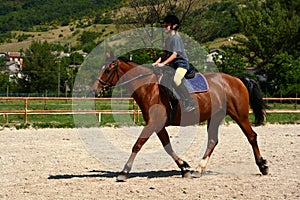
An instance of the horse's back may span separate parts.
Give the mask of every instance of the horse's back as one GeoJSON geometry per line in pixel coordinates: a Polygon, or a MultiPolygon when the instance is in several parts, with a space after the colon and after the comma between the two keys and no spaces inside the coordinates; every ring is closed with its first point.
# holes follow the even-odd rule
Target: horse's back
{"type": "Polygon", "coordinates": [[[204,75],[206,79],[209,86],[209,90],[212,94],[212,92],[216,92],[223,95],[230,96],[233,92],[237,93],[241,92],[243,93],[248,90],[247,89],[240,79],[236,77],[232,76],[228,74],[222,73],[209,73],[204,75]]]}
{"type": "Polygon", "coordinates": [[[221,111],[227,113],[227,109],[232,106],[236,105],[240,103],[248,105],[248,94],[247,89],[241,81],[236,77],[223,73],[209,73],[204,75],[206,79],[209,86],[209,90],[208,90],[207,94],[198,94],[197,96],[200,108],[204,110],[209,109],[211,110],[211,114],[221,111]],[[205,105],[207,106],[200,106],[205,105]],[[209,104],[206,103],[209,102],[209,104]]]}

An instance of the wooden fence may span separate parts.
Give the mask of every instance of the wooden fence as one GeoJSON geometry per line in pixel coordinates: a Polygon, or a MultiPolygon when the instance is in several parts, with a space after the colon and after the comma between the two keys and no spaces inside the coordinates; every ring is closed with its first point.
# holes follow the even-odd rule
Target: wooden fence
{"type": "Polygon", "coordinates": [[[0,97],[0,102],[7,101],[23,101],[23,106],[19,109],[0,109],[0,114],[4,114],[8,123],[8,115],[15,114],[24,114],[24,123],[28,123],[28,115],[39,114],[98,114],[98,117],[101,117],[101,114],[132,114],[134,122],[139,121],[139,117],[140,111],[135,101],[131,98],[79,98],[57,97],[53,98],[49,97],[0,97]],[[49,101],[104,101],[109,101],[113,100],[117,102],[118,101],[133,101],[133,109],[122,109],[118,110],[100,109],[29,109],[29,103],[33,101],[38,101],[36,100],[49,101]]]}
{"type": "MultiPolygon", "coordinates": [[[[57,97],[52,98],[50,97],[0,97],[0,101],[23,101],[23,105],[21,109],[0,109],[0,114],[5,115],[7,123],[8,121],[8,115],[15,114],[24,114],[24,123],[28,123],[28,115],[37,114],[90,114],[94,113],[95,114],[99,114],[99,118],[101,118],[101,114],[132,114],[134,122],[139,121],[141,112],[138,106],[135,101],[131,98],[79,98],[57,97]],[[120,100],[133,101],[133,109],[115,110],[111,110],[105,109],[101,110],[95,109],[91,110],[61,109],[29,109],[29,102],[34,100],[51,101],[65,100],[66,101],[74,101],[78,100],[83,101],[109,101],[113,100],[116,101],[120,100]]],[[[271,101],[279,101],[281,102],[286,101],[290,101],[295,102],[295,109],[291,110],[279,109],[281,110],[267,110],[267,113],[300,113],[300,110],[296,108],[298,102],[300,98],[264,98],[264,100],[268,102],[271,101]]]]}

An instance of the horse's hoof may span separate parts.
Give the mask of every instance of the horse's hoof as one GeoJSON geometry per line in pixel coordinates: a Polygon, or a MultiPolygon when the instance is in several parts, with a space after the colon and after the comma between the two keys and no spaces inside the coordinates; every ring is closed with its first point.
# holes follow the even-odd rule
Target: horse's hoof
{"type": "Polygon", "coordinates": [[[193,178],[192,175],[191,171],[189,170],[184,170],[186,171],[182,172],[182,178],[193,178]]]}
{"type": "Polygon", "coordinates": [[[192,171],[192,173],[191,174],[193,178],[199,178],[204,174],[198,171],[192,171]]]}
{"type": "Polygon", "coordinates": [[[128,178],[128,173],[121,171],[123,172],[120,172],[116,179],[117,182],[125,182],[128,178]]]}
{"type": "Polygon", "coordinates": [[[263,175],[267,175],[269,172],[269,168],[267,164],[267,161],[264,159],[260,159],[257,163],[258,166],[260,171],[263,175]]]}
{"type": "Polygon", "coordinates": [[[269,169],[267,165],[263,165],[265,166],[260,167],[260,170],[263,175],[268,175],[269,173],[269,169]]]}
{"type": "Polygon", "coordinates": [[[189,179],[196,178],[200,178],[202,175],[203,174],[197,171],[193,171],[187,170],[183,173],[182,172],[182,177],[185,178],[191,178],[189,179]]]}

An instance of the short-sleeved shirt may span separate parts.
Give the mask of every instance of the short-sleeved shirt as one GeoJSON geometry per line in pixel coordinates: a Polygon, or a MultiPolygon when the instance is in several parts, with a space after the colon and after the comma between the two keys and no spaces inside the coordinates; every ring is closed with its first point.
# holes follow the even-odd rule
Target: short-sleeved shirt
{"type": "Polygon", "coordinates": [[[177,56],[173,62],[169,65],[175,69],[176,69],[179,67],[185,68],[185,69],[189,70],[188,58],[184,48],[183,42],[181,38],[178,34],[174,34],[166,39],[165,46],[165,50],[170,53],[168,54],[170,55],[174,52],[178,53],[177,54],[177,56]]]}

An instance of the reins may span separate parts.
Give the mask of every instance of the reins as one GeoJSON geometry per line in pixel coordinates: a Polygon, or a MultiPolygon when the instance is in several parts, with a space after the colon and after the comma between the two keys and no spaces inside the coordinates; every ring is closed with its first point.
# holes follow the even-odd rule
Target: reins
{"type": "Polygon", "coordinates": [[[105,83],[107,82],[105,82],[99,78],[97,80],[104,86],[110,89],[112,89],[123,86],[130,83],[131,82],[139,79],[153,74],[154,73],[148,73],[144,74],[141,74],[133,78],[123,82],[114,86],[109,86],[105,83]]]}
{"type": "Polygon", "coordinates": [[[111,87],[112,89],[115,88],[120,87],[130,83],[131,82],[139,79],[153,74],[154,73],[148,73],[144,74],[141,74],[133,78],[128,80],[116,85],[117,86],[113,86],[111,87]]]}
{"type": "Polygon", "coordinates": [[[101,78],[97,78],[97,79],[103,86],[104,87],[108,89],[112,89],[116,88],[129,84],[131,82],[139,79],[153,74],[153,72],[152,72],[141,74],[123,82],[114,86],[109,84],[109,80],[113,79],[113,78],[115,75],[115,73],[118,77],[118,81],[120,78],[118,72],[118,66],[119,68],[118,64],[119,66],[118,59],[117,62],[115,64],[115,69],[114,69],[112,74],[108,79],[107,81],[102,80],[101,78]]]}

